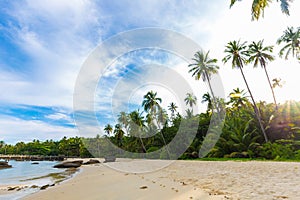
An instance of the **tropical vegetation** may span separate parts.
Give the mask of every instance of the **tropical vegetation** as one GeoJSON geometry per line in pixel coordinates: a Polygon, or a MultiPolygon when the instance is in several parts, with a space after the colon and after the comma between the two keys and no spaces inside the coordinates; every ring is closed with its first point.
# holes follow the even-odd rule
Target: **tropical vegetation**
{"type": "MultiPolygon", "coordinates": [[[[276,101],[275,88],[282,87],[282,80],[278,78],[271,78],[268,72],[270,63],[275,59],[272,45],[265,46],[262,40],[250,43],[234,40],[227,43],[224,50],[225,55],[222,60],[224,64],[230,62],[232,68],[240,70],[246,88],[239,87],[232,90],[225,99],[216,95],[211,82],[214,75],[218,73],[219,67],[217,58],[211,58],[208,51],[198,50],[191,59],[192,63],[187,66],[187,71],[197,80],[202,79],[208,86],[208,92],[203,94],[197,94],[187,91],[184,101],[188,108],[184,112],[180,113],[175,102],[171,102],[165,109],[162,105],[164,99],[160,98],[158,93],[152,90],[145,93],[140,108],[129,112],[120,111],[116,124],[108,124],[103,127],[103,133],[93,138],[84,138],[76,137],[68,138],[64,137],[58,141],[48,140],[44,141],[34,140],[28,143],[20,142],[13,145],[0,140],[0,154],[49,155],[62,155],[68,157],[101,157],[109,154],[126,157],[141,157],[168,159],[178,158],[185,159],[197,158],[203,156],[211,158],[253,158],[283,160],[287,159],[300,160],[300,102],[294,101],[287,101],[281,104],[276,101]],[[270,103],[255,100],[244,70],[250,63],[255,67],[260,66],[264,71],[270,91],[274,102],[270,103]],[[197,113],[194,109],[200,101],[206,105],[207,110],[197,113]],[[118,146],[118,151],[113,150],[112,146],[118,146]],[[196,96],[200,95],[202,99],[198,101],[196,96]],[[211,142],[213,146],[208,145],[207,141],[211,142]],[[203,149],[208,150],[200,153],[203,149]],[[182,150],[182,146],[187,147],[182,150]],[[176,155],[176,151],[181,153],[176,155]]],[[[279,52],[279,57],[285,56],[287,60],[291,54],[293,58],[300,59],[300,28],[288,27],[278,39],[277,44],[283,46],[279,52]]],[[[256,13],[254,17],[261,16],[256,13]]]]}

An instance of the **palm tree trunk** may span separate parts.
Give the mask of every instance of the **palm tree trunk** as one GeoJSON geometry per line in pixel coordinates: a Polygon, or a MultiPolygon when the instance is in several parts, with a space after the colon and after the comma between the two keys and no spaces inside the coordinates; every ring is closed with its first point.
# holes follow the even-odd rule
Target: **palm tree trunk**
{"type": "Polygon", "coordinates": [[[265,64],[263,64],[263,67],[265,71],[269,84],[270,87],[272,92],[274,102],[276,107],[276,112],[278,110],[278,106],[276,100],[273,88],[271,83],[270,80],[267,70],[265,64]]]}
{"type": "Polygon", "coordinates": [[[165,138],[162,132],[162,130],[159,123],[157,117],[156,119],[156,115],[155,114],[155,119],[158,126],[158,128],[164,143],[166,149],[169,157],[169,159],[171,159],[171,155],[168,148],[165,138]]]}
{"type": "Polygon", "coordinates": [[[143,141],[140,135],[139,136],[139,137],[142,147],[144,151],[144,153],[146,153],[146,149],[144,145],[143,141]]]}
{"type": "MultiPolygon", "coordinates": [[[[245,83],[251,98],[253,103],[254,111],[258,120],[260,127],[264,137],[265,141],[268,142],[268,139],[263,126],[262,123],[261,118],[259,112],[259,111],[256,104],[253,96],[250,89],[245,77],[245,76],[242,69],[243,67],[244,66],[239,66],[239,68],[243,77],[245,83]]],[[[241,59],[240,62],[241,63],[242,63],[241,59]]]]}
{"type": "Polygon", "coordinates": [[[206,79],[208,82],[209,88],[212,95],[213,101],[213,105],[217,110],[219,121],[221,119],[220,115],[220,111],[218,106],[215,104],[217,103],[216,100],[214,93],[212,89],[211,82],[210,84],[210,79],[207,73],[208,72],[205,72],[206,78],[206,79]]]}

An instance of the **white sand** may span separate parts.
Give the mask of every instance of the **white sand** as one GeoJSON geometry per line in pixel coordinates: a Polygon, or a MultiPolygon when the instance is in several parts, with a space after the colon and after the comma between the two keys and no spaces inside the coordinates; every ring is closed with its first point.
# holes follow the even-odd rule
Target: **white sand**
{"type": "Polygon", "coordinates": [[[24,199],[40,200],[53,199],[89,199],[106,199],[110,200],[119,199],[126,200],[145,199],[175,199],[264,199],[268,200],[273,199],[291,199],[298,200],[300,196],[300,163],[288,162],[259,162],[255,161],[247,162],[237,162],[229,161],[219,162],[197,161],[176,161],[169,166],[157,171],[153,172],[138,174],[122,172],[117,171],[108,167],[109,166],[116,168],[134,171],[133,168],[138,166],[142,169],[146,168],[150,169],[160,165],[162,161],[128,160],[121,160],[114,163],[99,164],[92,166],[82,166],[83,171],[70,180],[59,185],[31,195],[24,199]],[[146,186],[145,190],[140,188],[146,186]]]}

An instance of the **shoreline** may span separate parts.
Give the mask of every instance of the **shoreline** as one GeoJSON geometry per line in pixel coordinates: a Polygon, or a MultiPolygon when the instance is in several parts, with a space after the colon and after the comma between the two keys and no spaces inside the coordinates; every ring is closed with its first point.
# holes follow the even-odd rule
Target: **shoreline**
{"type": "Polygon", "coordinates": [[[161,164],[162,160],[147,160],[117,159],[117,162],[109,163],[104,163],[101,159],[101,164],[85,166],[81,166],[83,170],[79,174],[65,182],[49,189],[32,194],[22,199],[27,200],[70,199],[79,200],[85,198],[93,200],[104,199],[116,200],[121,198],[124,199],[141,199],[145,200],[156,199],[210,199],[214,200],[221,199],[260,199],[264,200],[275,199],[289,199],[296,200],[300,195],[300,162],[275,162],[253,161],[246,162],[230,161],[175,161],[170,165],[160,170],[146,173],[130,173],[114,170],[115,167],[127,167],[128,169],[138,165],[142,167],[157,164],[161,164]]]}
{"type": "Polygon", "coordinates": [[[75,176],[82,171],[79,169],[64,169],[66,170],[60,172],[50,173],[45,175],[33,177],[22,180],[19,180],[19,183],[5,184],[0,185],[0,198],[3,199],[9,199],[7,200],[15,199],[19,199],[24,197],[46,189],[50,187],[53,187],[67,181],[75,176]]]}
{"type": "MultiPolygon", "coordinates": [[[[162,178],[159,171],[144,173],[130,173],[118,171],[111,167],[119,162],[109,163],[105,163],[101,162],[101,164],[94,165],[82,166],[81,172],[76,176],[66,181],[61,184],[43,191],[38,192],[24,197],[23,200],[31,199],[33,200],[37,199],[41,200],[52,199],[78,199],[87,198],[92,200],[105,199],[120,199],[121,197],[124,199],[156,199],[154,198],[163,199],[206,199],[215,200],[222,199],[220,195],[211,195],[199,188],[194,187],[191,185],[187,185],[180,182],[169,179],[162,178]]],[[[125,163],[137,162],[141,162],[141,160],[126,160],[125,163]]],[[[124,162],[123,158],[120,163],[124,162]]]]}
{"type": "MultiPolygon", "coordinates": [[[[275,199],[289,199],[296,200],[300,195],[299,186],[300,188],[300,162],[250,161],[245,162],[241,161],[201,161],[183,160],[171,161],[171,164],[158,170],[150,171],[160,165],[166,165],[166,160],[126,159],[120,158],[115,162],[107,163],[103,163],[104,159],[97,159],[102,163],[89,165],[82,165],[77,172],[62,181],[54,186],[43,190],[38,189],[23,196],[16,199],[32,200],[69,199],[79,200],[86,198],[94,200],[103,199],[141,199],[145,200],[150,199],[209,199],[213,200],[226,199],[260,199],[264,200],[275,199]],[[134,173],[134,171],[144,170],[145,166],[150,172],[142,173],[134,173]]],[[[79,159],[70,159],[68,161],[77,160],[79,159]]],[[[86,161],[89,159],[80,159],[86,161]]]]}

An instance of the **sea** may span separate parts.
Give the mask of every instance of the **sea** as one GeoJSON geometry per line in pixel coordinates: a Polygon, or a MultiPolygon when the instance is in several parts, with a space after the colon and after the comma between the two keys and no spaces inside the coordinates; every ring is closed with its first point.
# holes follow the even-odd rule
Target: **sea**
{"type": "Polygon", "coordinates": [[[12,160],[8,162],[13,168],[0,169],[0,188],[7,186],[15,186],[17,185],[28,186],[27,188],[19,191],[11,191],[6,194],[0,195],[0,200],[15,200],[20,199],[25,196],[35,192],[39,191],[41,186],[49,184],[49,185],[53,184],[55,180],[50,177],[38,178],[41,177],[46,176],[52,173],[60,173],[64,172],[64,169],[53,168],[53,166],[60,162],[46,161],[38,161],[39,164],[33,164],[32,165],[33,161],[16,161],[12,160]],[[35,188],[30,187],[34,185],[39,187],[35,188]],[[37,178],[39,179],[30,180],[33,178],[37,178]]]}

